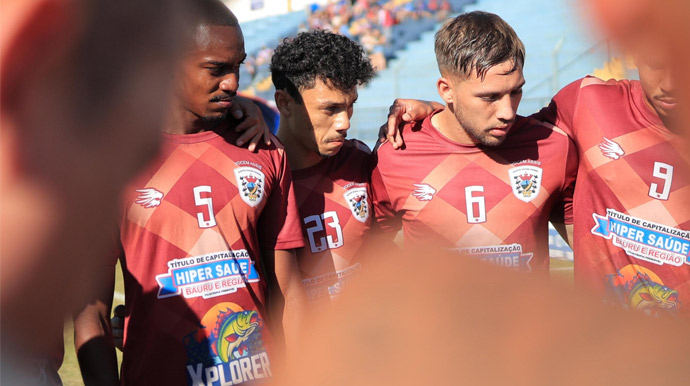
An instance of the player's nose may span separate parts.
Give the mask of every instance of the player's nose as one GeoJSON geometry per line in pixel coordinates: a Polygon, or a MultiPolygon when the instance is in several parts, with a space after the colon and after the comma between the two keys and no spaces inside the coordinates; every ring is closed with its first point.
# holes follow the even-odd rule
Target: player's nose
{"type": "Polygon", "coordinates": [[[515,120],[516,116],[517,105],[509,96],[508,98],[502,98],[498,103],[496,114],[498,119],[504,122],[511,122],[515,120]]]}
{"type": "Polygon", "coordinates": [[[236,94],[239,87],[239,74],[235,73],[228,73],[223,79],[220,83],[219,88],[223,91],[229,94],[234,95],[236,94]]]}
{"type": "Polygon", "coordinates": [[[342,113],[338,114],[335,124],[335,129],[338,131],[347,131],[350,127],[350,118],[349,113],[348,115],[346,111],[342,113]]]}

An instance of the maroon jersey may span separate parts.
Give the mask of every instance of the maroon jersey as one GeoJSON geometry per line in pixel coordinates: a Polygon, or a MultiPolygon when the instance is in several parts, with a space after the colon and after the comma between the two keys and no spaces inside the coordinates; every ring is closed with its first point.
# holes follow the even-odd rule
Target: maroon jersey
{"type": "Polygon", "coordinates": [[[351,275],[361,270],[361,264],[358,258],[371,222],[370,209],[370,201],[368,197],[368,166],[370,151],[366,145],[356,140],[347,140],[337,154],[310,167],[293,171],[295,193],[302,223],[305,246],[297,251],[302,280],[310,300],[322,300],[332,298],[339,294],[351,275]]]}
{"type": "Polygon", "coordinates": [[[690,154],[679,137],[665,128],[657,114],[646,104],[644,91],[638,81],[604,81],[588,76],[567,86],[555,96],[550,106],[535,117],[553,122],[570,134],[576,143],[580,159],[574,202],[574,253],[576,282],[604,290],[631,308],[654,313],[661,309],[675,311],[690,303],[690,267],[687,262],[690,251],[690,154]]]}
{"type": "Polygon", "coordinates": [[[549,266],[548,243],[548,221],[570,222],[573,184],[577,163],[574,145],[562,131],[519,116],[503,144],[495,147],[461,145],[450,140],[433,127],[430,116],[422,122],[416,122],[405,127],[405,149],[394,151],[388,143],[380,146],[375,154],[372,176],[372,197],[377,224],[384,232],[395,231],[402,225],[405,244],[423,244],[451,248],[496,264],[522,270],[547,272],[549,266]]]}
{"type": "Polygon", "coordinates": [[[211,385],[234,384],[271,377],[271,336],[267,327],[266,272],[260,257],[260,249],[293,249],[303,245],[290,174],[283,149],[274,146],[262,148],[256,153],[232,145],[236,139],[234,133],[224,134],[225,138],[211,131],[188,135],[167,135],[162,154],[152,167],[135,181],[127,190],[121,227],[122,259],[125,283],[126,308],[125,339],[121,381],[127,385],[211,385]]]}

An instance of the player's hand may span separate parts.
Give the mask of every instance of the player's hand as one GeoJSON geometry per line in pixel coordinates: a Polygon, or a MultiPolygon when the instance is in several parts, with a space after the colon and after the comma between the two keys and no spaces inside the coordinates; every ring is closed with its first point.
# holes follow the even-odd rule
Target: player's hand
{"type": "Polygon", "coordinates": [[[252,152],[256,150],[257,145],[262,138],[267,146],[271,144],[270,135],[270,130],[264,120],[260,108],[250,99],[237,95],[233,98],[236,103],[233,103],[229,113],[235,118],[242,120],[234,130],[239,133],[242,132],[236,143],[237,146],[242,146],[248,142],[248,149],[252,152]]]}
{"type": "Polygon", "coordinates": [[[387,122],[380,127],[379,137],[381,142],[388,140],[395,150],[401,148],[404,143],[401,131],[404,124],[410,122],[420,120],[425,118],[437,109],[443,107],[439,103],[412,99],[396,99],[390,107],[387,122]]]}
{"type": "Polygon", "coordinates": [[[123,349],[124,323],[125,315],[125,309],[124,305],[120,304],[115,307],[113,311],[113,316],[111,319],[111,330],[116,349],[117,347],[121,352],[123,349]]]}

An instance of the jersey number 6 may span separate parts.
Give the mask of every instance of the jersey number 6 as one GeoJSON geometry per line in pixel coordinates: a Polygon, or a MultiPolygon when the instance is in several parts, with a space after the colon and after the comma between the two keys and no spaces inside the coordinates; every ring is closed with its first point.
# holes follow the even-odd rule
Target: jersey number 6
{"type": "Polygon", "coordinates": [[[486,222],[486,210],[484,195],[475,195],[475,193],[484,193],[484,186],[467,186],[465,189],[466,212],[467,218],[467,222],[471,224],[486,222]]]}

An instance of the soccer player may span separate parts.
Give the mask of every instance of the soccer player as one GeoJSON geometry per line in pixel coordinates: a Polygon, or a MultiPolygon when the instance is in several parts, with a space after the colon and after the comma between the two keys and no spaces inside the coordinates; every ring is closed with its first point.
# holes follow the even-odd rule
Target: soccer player
{"type": "Polygon", "coordinates": [[[496,15],[483,12],[471,12],[457,17],[446,23],[436,35],[436,54],[441,76],[436,86],[447,106],[423,120],[410,123],[404,128],[405,146],[403,150],[394,150],[392,145],[385,143],[377,148],[371,178],[373,202],[378,228],[390,238],[402,226],[405,245],[444,247],[500,265],[523,271],[548,272],[548,222],[570,223],[573,182],[577,161],[574,145],[562,131],[516,114],[523,87],[524,47],[512,28],[496,15]]]}
{"type": "MultiPolygon", "coordinates": [[[[179,66],[176,76],[176,99],[165,129],[163,152],[125,191],[119,233],[121,248],[120,260],[125,278],[125,335],[121,380],[126,385],[243,383],[271,377],[282,324],[289,349],[296,336],[305,299],[293,249],[304,246],[285,152],[278,144],[260,145],[256,153],[233,145],[238,136],[233,129],[237,123],[228,114],[238,87],[239,67],[246,56],[241,29],[234,15],[218,0],[199,2],[200,12],[193,15],[192,42],[179,66]]],[[[108,278],[102,297],[85,309],[75,320],[75,342],[86,383],[102,385],[118,383],[115,357],[107,325],[111,302],[115,262],[114,258],[104,277],[108,278]]]]}
{"type": "Polygon", "coordinates": [[[636,53],[636,61],[640,80],[603,81],[592,76],[578,80],[567,86],[556,95],[549,106],[535,117],[553,123],[570,134],[576,143],[580,159],[574,199],[576,208],[573,245],[576,283],[599,289],[627,307],[654,314],[662,310],[677,313],[690,303],[690,193],[690,162],[686,143],[678,134],[678,103],[676,86],[667,61],[661,56],[644,51],[636,53]]]}
{"type": "Polygon", "coordinates": [[[276,89],[275,100],[281,115],[278,137],[283,142],[292,171],[305,245],[297,251],[302,281],[310,300],[327,303],[340,292],[349,277],[361,269],[358,257],[362,252],[365,233],[369,230],[371,219],[368,193],[368,172],[369,148],[360,141],[346,138],[357,95],[357,87],[369,81],[374,73],[371,63],[359,45],[344,36],[322,31],[303,32],[295,38],[286,40],[276,48],[271,61],[272,78],[276,89]]]}
{"type": "MultiPolygon", "coordinates": [[[[569,238],[574,251],[575,285],[598,290],[609,301],[650,314],[657,314],[661,311],[684,314],[690,299],[690,266],[687,261],[690,247],[690,195],[686,194],[690,181],[690,167],[685,139],[680,136],[678,91],[670,66],[671,60],[655,47],[650,49],[649,39],[639,39],[628,46],[635,49],[640,80],[605,81],[592,77],[583,78],[568,85],[555,96],[549,106],[532,117],[552,123],[567,132],[576,144],[580,162],[574,196],[574,234],[569,238]]],[[[390,125],[403,118],[401,112],[410,110],[409,118],[420,119],[433,108],[416,103],[408,100],[398,102],[391,109],[390,125]]]]}

